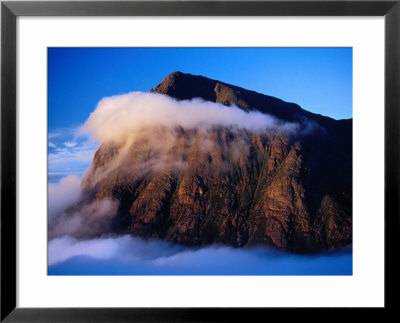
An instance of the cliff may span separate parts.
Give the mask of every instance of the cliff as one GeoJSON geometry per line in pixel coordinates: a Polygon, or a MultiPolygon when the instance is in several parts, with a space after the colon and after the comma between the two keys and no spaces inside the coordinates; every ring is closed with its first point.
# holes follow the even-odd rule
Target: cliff
{"type": "Polygon", "coordinates": [[[181,100],[197,98],[230,106],[235,105],[246,111],[257,111],[274,116],[280,120],[300,123],[302,132],[296,136],[272,131],[261,132],[218,126],[207,129],[184,129],[176,126],[171,133],[165,133],[160,129],[151,131],[162,141],[164,136],[173,135],[175,140],[162,156],[163,167],[152,163],[157,152],[147,139],[145,131],[125,152],[123,160],[119,160],[118,166],[107,168],[119,154],[122,148],[120,144],[111,142],[101,145],[95,155],[91,167],[83,183],[85,200],[100,200],[106,197],[119,201],[119,207],[108,230],[114,233],[129,233],[137,236],[158,238],[187,245],[200,245],[220,243],[238,247],[262,244],[293,252],[311,252],[342,247],[352,242],[352,120],[336,120],[306,111],[295,104],[208,78],[176,72],[169,75],[150,92],[166,95],[181,100]]]}

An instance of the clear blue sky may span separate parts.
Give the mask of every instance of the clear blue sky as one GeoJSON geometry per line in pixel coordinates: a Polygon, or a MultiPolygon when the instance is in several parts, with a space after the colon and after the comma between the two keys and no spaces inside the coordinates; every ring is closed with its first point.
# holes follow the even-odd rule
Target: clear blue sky
{"type": "Polygon", "coordinates": [[[304,109],[337,119],[352,118],[352,48],[346,48],[48,48],[48,81],[49,171],[55,173],[54,181],[67,173],[80,173],[89,166],[97,146],[75,136],[77,128],[84,123],[102,97],[136,91],[147,91],[158,84],[171,72],[178,71],[204,76],[297,103],[304,109]]]}
{"type": "Polygon", "coordinates": [[[171,72],[178,71],[205,76],[236,85],[262,93],[278,97],[286,101],[294,102],[307,110],[339,119],[352,117],[352,48],[347,48],[48,48],[48,91],[49,129],[76,126],[83,123],[102,97],[134,91],[147,91],[158,84],[171,72]]]}

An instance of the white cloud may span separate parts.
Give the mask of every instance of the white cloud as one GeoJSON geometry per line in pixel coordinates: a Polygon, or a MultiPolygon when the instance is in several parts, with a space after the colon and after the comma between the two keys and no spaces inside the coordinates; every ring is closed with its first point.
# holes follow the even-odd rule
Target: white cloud
{"type": "Polygon", "coordinates": [[[277,131],[287,133],[294,133],[298,130],[300,125],[296,123],[282,122],[274,117],[257,111],[247,112],[235,106],[226,106],[222,104],[204,101],[200,99],[195,99],[187,101],[178,101],[167,96],[153,93],[134,92],[126,94],[105,98],[100,101],[95,110],[78,133],[89,133],[92,139],[101,143],[110,142],[121,142],[129,136],[133,136],[144,129],[151,127],[164,127],[168,128],[180,126],[185,129],[206,128],[217,126],[230,127],[235,127],[252,131],[277,131]]]}
{"type": "Polygon", "coordinates": [[[64,145],[69,148],[75,147],[77,144],[76,142],[64,142],[64,145]]]}

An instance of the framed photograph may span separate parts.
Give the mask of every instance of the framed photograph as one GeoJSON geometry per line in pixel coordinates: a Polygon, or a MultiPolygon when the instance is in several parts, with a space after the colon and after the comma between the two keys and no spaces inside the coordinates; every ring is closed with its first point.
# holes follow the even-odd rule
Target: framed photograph
{"type": "Polygon", "coordinates": [[[376,316],[395,308],[398,278],[395,272],[396,236],[399,232],[398,161],[400,3],[393,1],[148,1],[39,2],[3,1],[1,8],[1,319],[7,322],[34,321],[76,322],[91,321],[236,321],[269,311],[311,309],[356,309],[376,308],[376,316]]]}

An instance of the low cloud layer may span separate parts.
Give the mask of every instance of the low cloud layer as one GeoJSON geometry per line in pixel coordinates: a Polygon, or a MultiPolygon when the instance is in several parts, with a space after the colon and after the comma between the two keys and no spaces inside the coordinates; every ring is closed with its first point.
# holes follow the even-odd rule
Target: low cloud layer
{"type": "Polygon", "coordinates": [[[336,252],[306,256],[302,255],[295,255],[264,248],[244,248],[237,249],[224,246],[209,246],[202,248],[189,248],[155,240],[145,240],[128,236],[122,236],[80,241],[69,237],[55,239],[49,242],[49,275],[56,275],[211,275],[352,275],[352,258],[351,249],[343,250],[336,252]]]}

